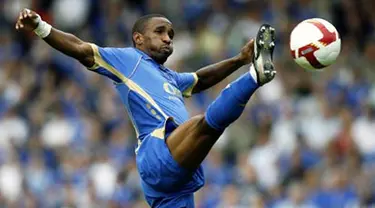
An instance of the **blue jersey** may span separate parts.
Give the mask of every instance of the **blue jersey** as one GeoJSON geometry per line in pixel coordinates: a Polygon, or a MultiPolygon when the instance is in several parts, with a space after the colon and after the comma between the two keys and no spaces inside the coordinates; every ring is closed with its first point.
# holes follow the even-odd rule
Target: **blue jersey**
{"type": "Polygon", "coordinates": [[[136,150],[137,155],[136,160],[138,170],[140,174],[145,197],[150,206],[155,207],[194,207],[193,193],[204,185],[204,178],[203,171],[201,166],[192,173],[179,166],[172,156],[165,142],[165,138],[180,124],[184,123],[189,117],[187,110],[184,103],[184,97],[191,96],[192,91],[198,80],[196,73],[178,73],[167,68],[156,62],[145,53],[135,48],[101,48],[91,43],[94,53],[95,65],[89,69],[106,76],[113,80],[135,129],[138,140],[138,146],[136,150]],[[170,122],[172,118],[174,122],[170,122]]]}
{"type": "Polygon", "coordinates": [[[172,117],[177,124],[181,124],[187,120],[189,116],[184,104],[183,97],[187,97],[191,96],[192,90],[198,79],[196,73],[178,73],[167,68],[159,64],[143,52],[135,48],[102,48],[92,44],[95,55],[95,65],[90,70],[106,76],[113,80],[130,117],[136,132],[138,139],[142,140],[146,135],[151,134],[162,137],[165,136],[160,134],[160,128],[167,118],[172,117]]]}

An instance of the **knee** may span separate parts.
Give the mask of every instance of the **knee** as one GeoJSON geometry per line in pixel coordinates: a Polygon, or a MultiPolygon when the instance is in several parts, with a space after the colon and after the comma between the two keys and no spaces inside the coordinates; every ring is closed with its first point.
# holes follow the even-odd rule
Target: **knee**
{"type": "Polygon", "coordinates": [[[202,124],[205,120],[205,115],[203,114],[199,114],[193,117],[193,119],[194,119],[198,122],[196,123],[202,124]]]}
{"type": "Polygon", "coordinates": [[[195,120],[196,118],[196,128],[200,129],[202,131],[200,132],[210,133],[208,134],[218,133],[218,134],[222,132],[220,131],[219,131],[210,126],[207,121],[206,116],[205,114],[200,114],[194,117],[195,120]]]}
{"type": "Polygon", "coordinates": [[[198,115],[197,115],[193,117],[192,116],[192,120],[194,120],[194,122],[196,125],[196,127],[200,127],[204,125],[205,125],[206,121],[206,116],[204,114],[200,114],[198,115]]]}

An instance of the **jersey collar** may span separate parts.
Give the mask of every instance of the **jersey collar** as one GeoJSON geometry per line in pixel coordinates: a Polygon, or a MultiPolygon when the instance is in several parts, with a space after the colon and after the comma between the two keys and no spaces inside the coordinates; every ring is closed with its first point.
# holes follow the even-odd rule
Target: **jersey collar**
{"type": "Polygon", "coordinates": [[[135,50],[142,55],[143,58],[147,60],[153,60],[149,55],[139,49],[134,47],[135,50]]]}
{"type": "Polygon", "coordinates": [[[157,64],[162,71],[168,71],[168,70],[165,66],[158,63],[147,54],[139,49],[134,47],[135,50],[142,55],[142,59],[143,58],[146,60],[150,60],[157,64]]]}

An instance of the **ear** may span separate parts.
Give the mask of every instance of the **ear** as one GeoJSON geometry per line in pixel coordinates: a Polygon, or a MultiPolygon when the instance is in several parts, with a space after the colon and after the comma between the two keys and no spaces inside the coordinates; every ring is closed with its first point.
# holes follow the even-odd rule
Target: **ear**
{"type": "Polygon", "coordinates": [[[136,45],[142,45],[144,41],[143,35],[141,33],[135,32],[133,35],[133,39],[136,45]]]}

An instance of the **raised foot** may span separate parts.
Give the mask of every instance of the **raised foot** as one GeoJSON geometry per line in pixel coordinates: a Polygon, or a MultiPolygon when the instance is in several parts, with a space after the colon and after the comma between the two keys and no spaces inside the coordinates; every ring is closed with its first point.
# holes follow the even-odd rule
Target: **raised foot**
{"type": "Polygon", "coordinates": [[[255,70],[257,74],[257,81],[259,85],[263,85],[269,82],[275,77],[276,73],[273,62],[273,53],[275,46],[275,29],[267,24],[263,24],[260,28],[256,37],[254,47],[254,55],[253,62],[255,70]]]}

